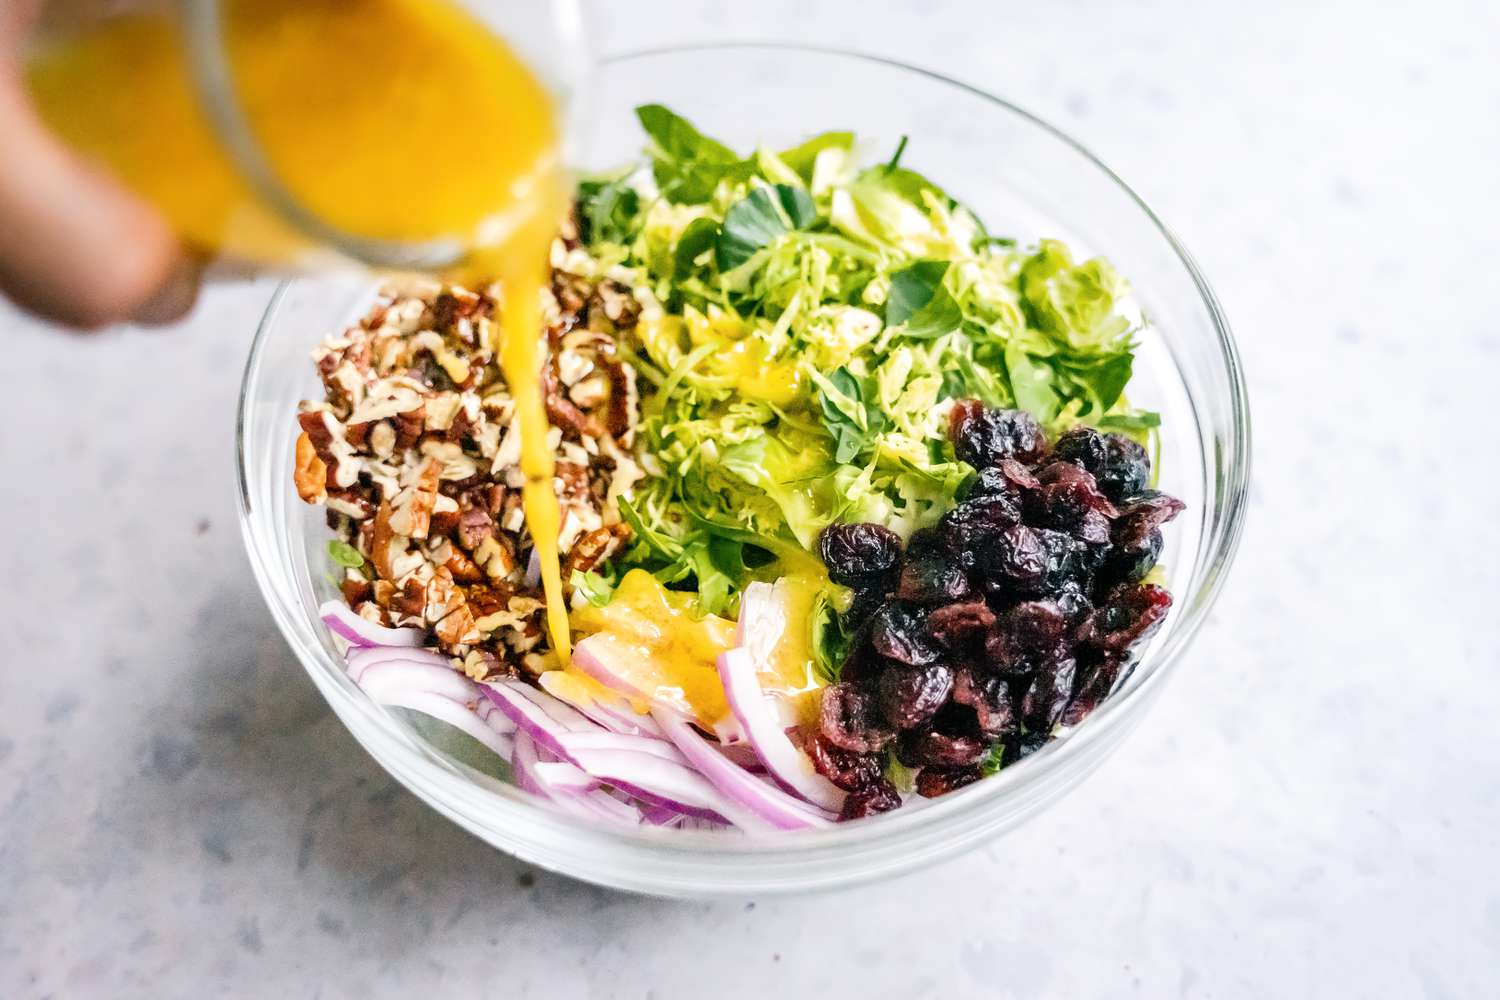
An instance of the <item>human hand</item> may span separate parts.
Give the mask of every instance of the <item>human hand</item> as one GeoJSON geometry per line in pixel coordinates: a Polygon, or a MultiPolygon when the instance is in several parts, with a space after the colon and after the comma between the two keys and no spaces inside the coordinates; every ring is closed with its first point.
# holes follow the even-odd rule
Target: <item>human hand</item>
{"type": "Polygon", "coordinates": [[[0,193],[0,292],[28,311],[72,327],[95,328],[122,321],[163,323],[185,314],[196,297],[197,269],[183,253],[169,226],[149,206],[102,172],[77,157],[46,129],[29,104],[20,65],[21,40],[38,15],[40,0],[0,0],[0,193]]]}

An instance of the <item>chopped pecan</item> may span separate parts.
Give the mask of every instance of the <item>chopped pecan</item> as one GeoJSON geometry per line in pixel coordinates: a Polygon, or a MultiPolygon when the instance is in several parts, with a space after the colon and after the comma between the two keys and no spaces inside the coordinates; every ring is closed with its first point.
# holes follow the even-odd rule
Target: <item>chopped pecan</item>
{"type": "Polygon", "coordinates": [[[483,573],[479,566],[468,557],[461,548],[450,543],[443,565],[449,570],[455,580],[464,583],[478,583],[484,579],[483,573]]]}
{"type": "Polygon", "coordinates": [[[589,572],[599,563],[610,556],[621,543],[629,537],[630,531],[626,525],[618,524],[611,527],[604,527],[583,534],[576,541],[563,562],[561,574],[564,581],[570,581],[574,572],[589,572]]]}
{"type": "Polygon", "coordinates": [[[373,523],[373,533],[370,540],[369,557],[381,579],[394,581],[395,577],[392,568],[392,548],[395,538],[395,533],[391,527],[391,504],[383,500],[377,510],[373,523]]]}
{"type": "Polygon", "coordinates": [[[347,576],[340,584],[340,590],[344,600],[350,607],[355,607],[373,597],[373,588],[370,582],[361,578],[347,576]]]}
{"type": "Polygon", "coordinates": [[[425,411],[426,407],[425,403],[414,409],[393,415],[396,425],[396,435],[395,448],[404,449],[412,447],[422,435],[425,423],[425,411]]]}
{"type": "Polygon", "coordinates": [[[428,459],[419,469],[415,482],[401,490],[395,500],[389,527],[396,533],[414,539],[426,539],[429,534],[431,516],[436,502],[441,466],[435,459],[428,459]]]}
{"type": "Polygon", "coordinates": [[[456,592],[453,596],[454,603],[440,621],[436,623],[433,630],[441,645],[447,648],[480,641],[482,636],[476,626],[473,613],[464,602],[462,594],[456,592]]]}
{"type": "Polygon", "coordinates": [[[295,452],[294,481],[299,497],[307,503],[320,503],[326,498],[328,467],[318,455],[309,433],[304,430],[297,439],[295,452]]]}
{"type": "Polygon", "coordinates": [[[486,539],[495,535],[495,526],[492,516],[483,508],[471,507],[460,514],[457,532],[458,540],[465,550],[473,551],[486,539]]]}
{"type": "Polygon", "coordinates": [[[606,433],[604,426],[596,419],[583,411],[568,398],[562,386],[555,364],[544,365],[542,381],[545,405],[551,423],[564,431],[565,436],[599,438],[606,433]]]}
{"type": "Polygon", "coordinates": [[[416,579],[410,577],[390,602],[389,608],[398,619],[409,618],[423,620],[426,609],[426,586],[416,579]]]}

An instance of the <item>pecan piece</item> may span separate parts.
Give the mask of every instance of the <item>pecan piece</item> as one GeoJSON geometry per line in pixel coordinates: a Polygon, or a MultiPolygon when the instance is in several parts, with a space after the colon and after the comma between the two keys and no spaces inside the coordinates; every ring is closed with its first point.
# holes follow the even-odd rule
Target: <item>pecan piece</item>
{"type": "Polygon", "coordinates": [[[396,498],[390,524],[394,532],[415,539],[424,539],[428,537],[433,510],[436,503],[441,465],[435,459],[428,459],[419,470],[414,483],[402,489],[396,498]]]}
{"type": "Polygon", "coordinates": [[[578,538],[561,566],[561,576],[565,582],[571,580],[573,572],[587,572],[609,557],[630,534],[629,526],[618,524],[612,527],[604,527],[586,533],[578,538]]]}
{"type": "Polygon", "coordinates": [[[307,432],[303,431],[297,438],[295,452],[294,481],[299,497],[306,502],[315,504],[323,501],[327,495],[327,466],[317,454],[312,440],[307,432]]]}
{"type": "Polygon", "coordinates": [[[565,436],[599,438],[605,436],[606,430],[599,420],[583,411],[569,399],[562,386],[555,361],[544,366],[542,379],[545,404],[550,423],[562,429],[565,436]]]}
{"type": "Polygon", "coordinates": [[[473,551],[486,539],[494,536],[496,528],[492,517],[484,508],[472,507],[460,513],[457,529],[458,540],[465,550],[473,551]]]}

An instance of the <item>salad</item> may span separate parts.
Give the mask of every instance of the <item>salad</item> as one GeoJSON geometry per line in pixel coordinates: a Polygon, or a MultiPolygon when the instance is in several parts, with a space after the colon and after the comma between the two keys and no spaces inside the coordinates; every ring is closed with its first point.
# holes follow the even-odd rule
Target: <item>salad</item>
{"type": "Polygon", "coordinates": [[[571,608],[572,655],[549,646],[535,552],[521,503],[518,417],[493,351],[503,289],[392,288],[358,324],[326,340],[313,356],[326,394],[301,406],[295,482],[302,499],[327,508],[338,598],[323,606],[324,621],[348,647],[349,675],[377,701],[425,713],[458,727],[502,757],[520,787],[596,822],[767,830],[815,827],[898,808],[906,798],[938,796],[1015,763],[1082,720],[1116,686],[1172,604],[1154,569],[1179,501],[1154,490],[1149,455],[1160,420],[1126,398],[1141,321],[1122,278],[1103,259],[1078,260],[1056,240],[1024,247],[992,231],[942,187],[906,165],[906,141],[871,163],[851,132],[827,131],[786,150],[733,151],[661,105],[636,109],[648,139],[646,162],[579,182],[574,210],[552,247],[552,283],[543,300],[543,386],[561,515],[558,547],[571,608]]]}

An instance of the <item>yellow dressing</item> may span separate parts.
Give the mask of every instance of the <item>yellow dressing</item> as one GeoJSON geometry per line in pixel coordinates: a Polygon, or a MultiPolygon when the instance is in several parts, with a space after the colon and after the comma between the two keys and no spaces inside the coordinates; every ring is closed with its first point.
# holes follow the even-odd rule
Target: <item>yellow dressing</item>
{"type": "MultiPolygon", "coordinates": [[[[737,644],[736,624],[723,618],[703,614],[694,595],[667,590],[644,570],[632,570],[623,577],[609,604],[601,608],[586,606],[573,611],[573,624],[612,671],[640,694],[671,706],[711,727],[727,718],[729,711],[717,670],[717,657],[737,644]]],[[[763,691],[785,697],[797,722],[808,723],[817,719],[819,690],[808,624],[815,599],[829,586],[827,576],[815,558],[791,552],[781,559],[780,568],[784,573],[775,588],[787,625],[758,676],[763,691]]],[[[587,694],[587,686],[598,683],[575,668],[562,672],[567,680],[544,674],[543,685],[562,684],[569,693],[587,694]]]]}
{"type": "Polygon", "coordinates": [[[817,675],[812,646],[811,624],[814,602],[830,585],[822,563],[807,555],[797,554],[782,557],[782,568],[785,574],[776,582],[776,593],[781,602],[786,628],[770,652],[769,672],[763,669],[760,678],[762,689],[786,697],[797,723],[807,724],[816,723],[820,706],[818,691],[821,685],[817,675]]]}
{"type": "Polygon", "coordinates": [[[794,363],[769,361],[766,343],[754,338],[733,342],[716,360],[717,367],[733,379],[739,397],[754,400],[763,400],[779,407],[790,406],[803,395],[805,381],[801,369],[794,363]]]}
{"type": "MultiPolygon", "coordinates": [[[[566,202],[559,170],[556,110],[544,86],[508,46],[456,5],[439,0],[224,0],[222,13],[226,55],[237,105],[277,180],[303,208],[352,237],[408,241],[456,239],[465,256],[444,274],[457,279],[500,278],[505,294],[496,354],[514,398],[521,432],[524,510],[539,556],[552,647],[563,664],[569,657],[569,635],[557,553],[560,523],[540,380],[542,362],[540,302],[549,245],[566,202]]],[[[43,119],[71,146],[102,164],[165,215],[185,241],[204,251],[252,263],[295,263],[316,245],[269,208],[224,152],[193,87],[178,22],[169,9],[117,16],[29,58],[27,84],[43,119]]]]}
{"type": "Polygon", "coordinates": [[[573,611],[573,626],[581,633],[591,633],[588,643],[598,649],[613,671],[639,692],[690,715],[711,726],[727,718],[728,708],[717,671],[716,657],[735,645],[735,623],[716,616],[701,614],[695,595],[665,590],[648,572],[636,569],[624,574],[609,604],[601,608],[586,606],[573,611]]]}

